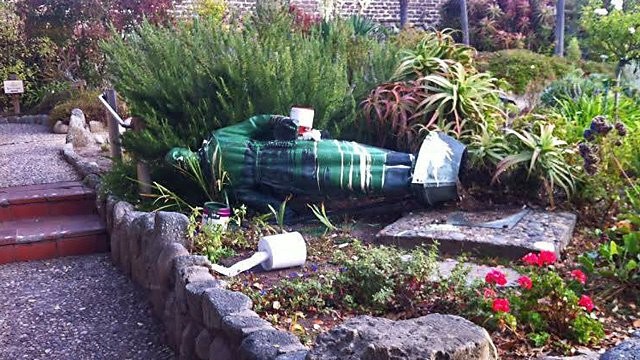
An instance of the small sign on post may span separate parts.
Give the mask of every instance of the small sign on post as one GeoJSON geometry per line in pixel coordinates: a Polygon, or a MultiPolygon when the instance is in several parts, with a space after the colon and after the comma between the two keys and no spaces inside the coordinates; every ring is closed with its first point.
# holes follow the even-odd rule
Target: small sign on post
{"type": "Polygon", "coordinates": [[[4,90],[5,94],[20,94],[24,93],[24,85],[22,80],[5,80],[4,83],[4,90]]]}
{"type": "Polygon", "coordinates": [[[20,114],[20,96],[24,91],[24,84],[22,80],[18,80],[17,75],[13,74],[9,76],[9,80],[5,80],[3,84],[4,89],[4,93],[11,96],[14,110],[14,114],[20,114]]]}

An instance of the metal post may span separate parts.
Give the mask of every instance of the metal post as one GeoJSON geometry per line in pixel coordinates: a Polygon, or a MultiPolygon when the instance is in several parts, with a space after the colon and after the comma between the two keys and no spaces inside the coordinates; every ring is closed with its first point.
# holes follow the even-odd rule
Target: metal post
{"type": "MultiPolygon", "coordinates": [[[[149,168],[147,164],[142,160],[137,160],[137,175],[139,190],[139,194],[151,194],[151,178],[149,168]]],[[[133,118],[132,124],[133,126],[133,131],[142,131],[144,128],[144,120],[137,118],[133,118]]]]}
{"type": "MultiPolygon", "coordinates": [[[[110,152],[112,159],[117,160],[122,160],[122,154],[119,127],[118,121],[107,111],[106,112],[107,121],[109,133],[110,152]]],[[[117,96],[115,90],[111,89],[106,89],[105,94],[106,100],[113,109],[117,112],[117,96]]]]}
{"type": "Polygon", "coordinates": [[[468,11],[467,6],[467,0],[460,0],[460,4],[461,8],[460,7],[461,15],[461,24],[463,36],[463,44],[464,44],[468,46],[470,44],[469,33],[468,11]]]}

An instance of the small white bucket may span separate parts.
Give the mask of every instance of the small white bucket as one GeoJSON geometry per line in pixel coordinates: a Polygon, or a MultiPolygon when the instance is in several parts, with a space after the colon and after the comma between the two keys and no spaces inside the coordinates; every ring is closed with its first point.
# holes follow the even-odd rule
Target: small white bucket
{"type": "Polygon", "coordinates": [[[292,107],[290,113],[290,118],[294,119],[297,123],[299,127],[299,133],[303,133],[312,129],[313,129],[314,110],[310,108],[298,107],[292,107]]]}
{"type": "Polygon", "coordinates": [[[268,259],[260,264],[266,270],[279,269],[297,266],[303,266],[306,260],[307,250],[305,240],[299,232],[292,232],[290,233],[278,234],[261,238],[258,245],[258,251],[268,253],[268,259]]]}

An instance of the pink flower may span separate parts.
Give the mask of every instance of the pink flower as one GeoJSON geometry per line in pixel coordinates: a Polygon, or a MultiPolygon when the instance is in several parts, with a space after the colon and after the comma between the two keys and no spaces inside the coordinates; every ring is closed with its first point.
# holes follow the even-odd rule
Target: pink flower
{"type": "Polygon", "coordinates": [[[533,253],[527,253],[522,259],[523,262],[529,265],[538,265],[539,259],[538,255],[537,255],[533,253]]]}
{"type": "Polygon", "coordinates": [[[522,276],[517,280],[520,287],[521,287],[528,290],[532,288],[532,279],[527,276],[522,276]]]}
{"type": "Polygon", "coordinates": [[[549,251],[541,251],[538,257],[538,265],[541,266],[553,264],[557,259],[555,252],[549,251]]]}
{"type": "Polygon", "coordinates": [[[580,299],[579,300],[578,305],[584,308],[589,312],[591,312],[594,308],[595,306],[590,297],[586,295],[582,295],[580,299]]]}
{"type": "Polygon", "coordinates": [[[570,272],[571,277],[577,281],[581,284],[585,285],[587,278],[586,276],[581,270],[577,269],[570,272]]]}
{"type": "Polygon", "coordinates": [[[498,312],[503,312],[508,313],[510,310],[510,305],[508,299],[501,298],[497,298],[493,300],[492,307],[493,311],[498,312]]]}
{"type": "Polygon", "coordinates": [[[492,269],[494,270],[489,271],[485,277],[485,281],[489,284],[493,284],[504,285],[507,283],[506,275],[498,270],[492,269]]]}
{"type": "Polygon", "coordinates": [[[484,287],[483,295],[484,299],[490,299],[496,297],[496,292],[491,288],[487,288],[489,287],[485,288],[484,287]]]}

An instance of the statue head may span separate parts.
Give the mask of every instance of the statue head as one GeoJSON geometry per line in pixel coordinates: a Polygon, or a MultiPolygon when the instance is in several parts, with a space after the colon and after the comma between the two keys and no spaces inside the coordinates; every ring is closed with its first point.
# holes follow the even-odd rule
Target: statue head
{"type": "Polygon", "coordinates": [[[441,132],[431,132],[425,139],[422,144],[415,163],[411,187],[413,191],[419,198],[424,203],[430,206],[441,202],[453,200],[457,198],[457,185],[459,173],[464,163],[466,156],[466,147],[457,140],[441,132]]]}

